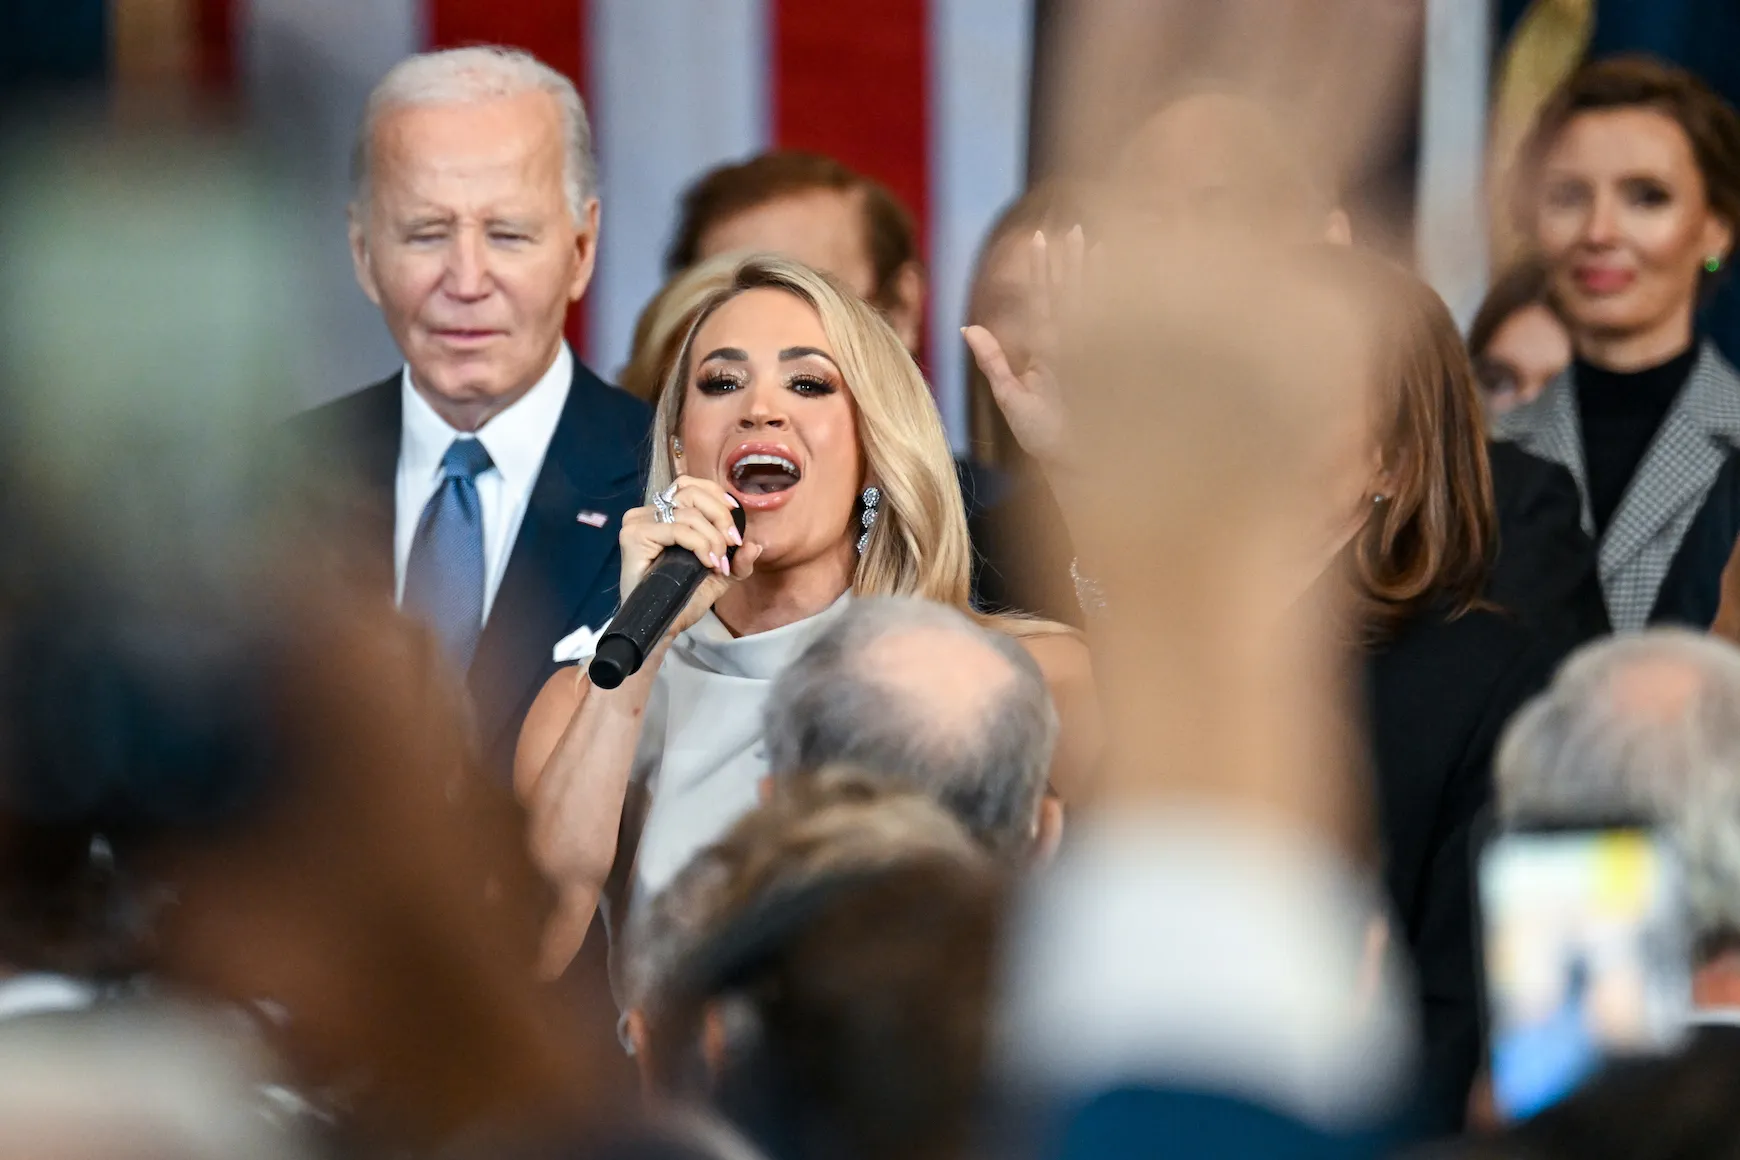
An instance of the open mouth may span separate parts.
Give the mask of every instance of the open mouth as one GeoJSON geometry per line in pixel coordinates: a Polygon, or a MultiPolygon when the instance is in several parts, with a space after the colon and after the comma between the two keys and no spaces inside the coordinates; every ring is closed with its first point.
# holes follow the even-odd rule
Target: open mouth
{"type": "Polygon", "coordinates": [[[730,467],[730,480],[736,490],[746,496],[765,496],[787,491],[801,480],[801,472],[793,460],[779,453],[752,452],[739,456],[730,467]]]}

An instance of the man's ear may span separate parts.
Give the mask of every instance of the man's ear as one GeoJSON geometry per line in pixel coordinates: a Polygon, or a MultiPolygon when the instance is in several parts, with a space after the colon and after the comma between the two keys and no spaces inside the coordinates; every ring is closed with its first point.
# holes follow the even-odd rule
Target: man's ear
{"type": "Polygon", "coordinates": [[[1041,800],[1036,826],[1035,839],[1032,852],[1032,863],[1039,866],[1047,865],[1054,860],[1061,844],[1065,822],[1065,813],[1062,800],[1048,792],[1041,800]]]}
{"type": "Polygon", "coordinates": [[[570,284],[568,297],[570,302],[576,302],[583,296],[595,271],[601,216],[600,202],[596,197],[586,203],[583,213],[583,219],[576,232],[575,242],[577,259],[573,278],[570,284]]]}
{"type": "Polygon", "coordinates": [[[884,313],[891,326],[909,351],[919,355],[923,328],[927,281],[922,265],[916,261],[909,261],[896,272],[887,295],[884,313]]]}
{"type": "Polygon", "coordinates": [[[363,211],[353,204],[348,213],[348,238],[355,276],[360,287],[372,303],[379,307],[381,297],[372,266],[372,257],[369,251],[365,232],[359,214],[363,211]]]}

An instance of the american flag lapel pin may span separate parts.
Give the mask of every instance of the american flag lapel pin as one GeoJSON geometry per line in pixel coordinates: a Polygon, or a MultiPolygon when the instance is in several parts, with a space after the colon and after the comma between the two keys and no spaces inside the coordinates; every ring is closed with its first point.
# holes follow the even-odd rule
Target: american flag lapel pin
{"type": "Polygon", "coordinates": [[[609,523],[609,517],[607,513],[588,509],[579,511],[576,516],[577,522],[596,528],[602,529],[609,523]]]}

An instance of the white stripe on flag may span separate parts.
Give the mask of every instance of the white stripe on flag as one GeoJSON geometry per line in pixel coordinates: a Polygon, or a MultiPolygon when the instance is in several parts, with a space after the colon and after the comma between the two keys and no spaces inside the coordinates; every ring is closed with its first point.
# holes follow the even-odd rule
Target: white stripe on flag
{"type": "Polygon", "coordinates": [[[678,199],[683,189],[707,168],[760,151],[769,143],[769,24],[765,0],[592,0],[589,42],[593,124],[598,157],[602,211],[598,270],[588,294],[590,319],[588,362],[602,375],[612,379],[626,360],[637,315],[663,282],[663,255],[675,224],[678,199]]]}
{"type": "Polygon", "coordinates": [[[1461,327],[1469,324],[1485,291],[1488,271],[1483,179],[1487,118],[1489,16],[1485,6],[1462,0],[1428,0],[1425,34],[1417,212],[1417,234],[1420,272],[1447,302],[1461,327]]]}
{"type": "Polygon", "coordinates": [[[293,227],[302,266],[286,273],[282,302],[303,315],[293,324],[310,338],[292,353],[297,363],[289,369],[299,388],[291,407],[313,404],[350,391],[387,374],[402,361],[378,314],[355,283],[346,237],[350,155],[358,120],[369,90],[394,63],[422,46],[422,21],[419,0],[251,0],[243,6],[238,48],[248,96],[271,141],[285,149],[280,170],[295,186],[284,199],[303,214],[293,227]]]}
{"type": "Polygon", "coordinates": [[[968,407],[965,397],[965,349],[956,332],[964,319],[971,269],[981,238],[1001,207],[1021,191],[1024,180],[1033,15],[1032,0],[930,0],[930,208],[932,373],[943,418],[956,451],[966,448],[968,407]]]}

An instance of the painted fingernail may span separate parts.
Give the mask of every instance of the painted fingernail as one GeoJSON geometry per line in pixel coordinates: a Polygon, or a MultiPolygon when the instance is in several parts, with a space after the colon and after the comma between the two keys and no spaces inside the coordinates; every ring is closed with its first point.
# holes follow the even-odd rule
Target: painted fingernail
{"type": "Polygon", "coordinates": [[[737,546],[741,547],[743,543],[742,534],[733,526],[728,529],[728,538],[731,543],[737,546]]]}
{"type": "Polygon", "coordinates": [[[708,553],[708,559],[711,566],[716,571],[719,567],[719,559],[714,553],[708,553]]]}
{"type": "Polygon", "coordinates": [[[725,497],[729,505],[733,508],[737,508],[741,506],[739,502],[734,497],[727,493],[725,497]]]}

